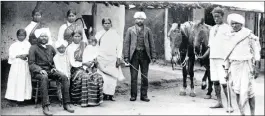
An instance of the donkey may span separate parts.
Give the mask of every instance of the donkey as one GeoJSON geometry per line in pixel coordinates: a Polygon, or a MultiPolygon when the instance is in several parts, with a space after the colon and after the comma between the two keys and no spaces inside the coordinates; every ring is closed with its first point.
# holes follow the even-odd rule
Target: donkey
{"type": "MultiPolygon", "coordinates": [[[[207,50],[204,48],[199,46],[204,46],[206,47],[208,43],[208,38],[209,30],[210,26],[204,24],[204,19],[201,20],[196,22],[187,21],[182,24],[176,24],[172,25],[172,27],[169,32],[169,36],[171,41],[172,57],[172,61],[177,61],[178,64],[182,66],[183,82],[183,88],[180,93],[181,96],[185,96],[186,94],[187,80],[187,76],[189,73],[191,84],[191,90],[190,94],[191,98],[196,96],[194,89],[194,80],[193,82],[194,74],[194,65],[196,58],[201,56],[207,50]]],[[[205,73],[204,78],[208,77],[210,78],[209,68],[207,67],[205,73]]],[[[206,60],[202,60],[200,61],[203,65],[208,66],[209,66],[209,63],[207,63],[207,58],[206,60]]],[[[174,66],[172,63],[172,68],[173,70],[174,66]]]]}

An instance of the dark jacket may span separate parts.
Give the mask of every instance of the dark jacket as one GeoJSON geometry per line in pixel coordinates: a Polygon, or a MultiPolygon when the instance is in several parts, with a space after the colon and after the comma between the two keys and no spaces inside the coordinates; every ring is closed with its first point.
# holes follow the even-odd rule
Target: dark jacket
{"type": "Polygon", "coordinates": [[[48,73],[53,68],[55,68],[53,60],[54,55],[55,57],[56,52],[54,48],[50,45],[46,45],[46,48],[38,44],[34,45],[33,45],[30,47],[28,59],[29,67],[31,74],[35,74],[38,73],[42,70],[46,70],[48,73]]]}
{"type": "MultiPolygon", "coordinates": [[[[136,49],[137,39],[137,37],[136,26],[131,26],[133,27],[129,27],[126,33],[126,37],[125,35],[123,50],[124,58],[129,58],[130,61],[131,59],[133,54],[136,49]]],[[[155,44],[154,45],[153,35],[151,29],[145,26],[144,27],[144,41],[145,49],[150,60],[153,59],[157,58],[156,57],[155,44]]]]}

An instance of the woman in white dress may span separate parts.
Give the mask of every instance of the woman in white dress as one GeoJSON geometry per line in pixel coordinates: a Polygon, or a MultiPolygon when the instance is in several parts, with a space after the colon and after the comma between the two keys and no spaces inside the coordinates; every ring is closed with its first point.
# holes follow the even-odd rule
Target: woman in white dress
{"type": "Polygon", "coordinates": [[[98,41],[99,45],[99,51],[97,59],[98,60],[99,68],[99,72],[103,77],[104,82],[103,86],[104,98],[106,100],[116,101],[113,98],[114,92],[115,94],[115,89],[117,84],[117,80],[122,80],[125,78],[120,67],[122,54],[123,44],[123,39],[118,35],[117,31],[111,28],[112,27],[111,20],[108,18],[103,18],[102,23],[104,30],[99,31],[95,36],[95,37],[98,41]]]}
{"type": "Polygon", "coordinates": [[[31,76],[29,70],[28,61],[28,54],[31,44],[26,40],[25,39],[27,35],[25,30],[23,29],[19,29],[17,32],[17,36],[18,40],[10,46],[9,51],[9,56],[8,63],[12,65],[11,66],[8,79],[7,88],[5,96],[6,99],[17,101],[22,101],[31,99],[32,89],[31,80],[31,76]]]}

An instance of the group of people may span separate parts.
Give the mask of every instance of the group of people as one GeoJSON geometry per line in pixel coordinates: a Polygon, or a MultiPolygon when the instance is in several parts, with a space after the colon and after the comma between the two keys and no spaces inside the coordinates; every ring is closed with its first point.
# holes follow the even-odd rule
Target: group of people
{"type": "Polygon", "coordinates": [[[17,32],[17,41],[10,46],[9,53],[9,59],[8,61],[11,65],[8,79],[8,83],[5,98],[14,101],[19,101],[30,100],[32,97],[32,91],[31,78],[38,79],[40,83],[40,90],[42,101],[43,114],[48,115],[52,115],[52,113],[49,109],[50,104],[48,92],[49,84],[49,80],[55,80],[61,82],[61,87],[63,103],[63,108],[70,113],[74,112],[70,105],[71,104],[77,105],[78,103],[81,107],[92,106],[98,106],[105,100],[115,101],[114,97],[117,81],[123,81],[125,78],[122,72],[121,66],[124,61],[130,64],[133,68],[131,68],[132,86],[131,101],[135,101],[137,96],[137,79],[139,66],[141,67],[142,77],[141,100],[147,102],[151,100],[147,98],[148,81],[147,76],[149,63],[155,60],[155,49],[151,31],[148,27],[144,26],[143,22],[146,17],[145,12],[136,12],[134,16],[136,20],[136,24],[128,29],[123,44],[123,39],[112,26],[112,22],[110,18],[103,18],[102,21],[103,30],[99,31],[94,35],[86,36],[83,27],[76,22],[76,10],[69,10],[66,14],[67,22],[60,27],[57,40],[55,42],[51,40],[51,33],[49,28],[45,24],[41,23],[42,12],[36,8],[32,13],[33,20],[31,22],[25,29],[19,29],[17,32]]]}
{"type": "MultiPolygon", "coordinates": [[[[209,108],[223,108],[223,105],[221,97],[221,87],[222,87],[228,102],[227,112],[233,112],[234,110],[232,106],[230,88],[227,89],[227,85],[231,87],[233,91],[236,95],[236,100],[241,114],[245,116],[245,107],[248,100],[249,103],[251,115],[255,115],[255,101],[254,90],[253,85],[258,73],[258,65],[260,61],[260,53],[261,49],[258,37],[253,34],[251,30],[250,30],[245,27],[245,19],[242,15],[234,13],[228,15],[227,19],[228,25],[224,21],[224,16],[225,14],[223,9],[219,7],[213,8],[212,15],[216,24],[210,29],[209,42],[208,49],[204,55],[197,58],[201,59],[210,58],[210,76],[214,86],[215,91],[217,98],[217,104],[209,108]]],[[[208,95],[204,98],[210,99],[212,95],[208,95]]]]}
{"type": "MultiPolygon", "coordinates": [[[[32,89],[31,82],[31,78],[39,79],[42,101],[43,113],[47,115],[52,115],[49,109],[48,84],[49,79],[59,80],[62,86],[63,106],[66,111],[73,113],[74,111],[69,104],[79,104],[83,107],[100,105],[105,100],[115,101],[114,96],[117,81],[125,78],[121,69],[121,65],[124,61],[130,64],[131,82],[131,96],[130,101],[136,101],[137,97],[137,82],[139,66],[141,70],[141,85],[140,100],[148,102],[150,101],[147,94],[148,88],[148,76],[149,64],[156,61],[156,54],[152,31],[143,24],[146,17],[145,12],[136,12],[134,16],[135,20],[135,25],[129,28],[124,39],[112,28],[112,22],[110,18],[103,18],[102,21],[103,30],[97,32],[95,36],[86,37],[84,30],[81,26],[75,23],[76,17],[76,12],[72,10],[67,11],[67,23],[62,25],[59,30],[58,37],[56,42],[51,41],[51,33],[48,27],[41,23],[42,12],[36,9],[32,13],[33,21],[24,29],[17,30],[17,41],[10,46],[9,53],[9,62],[11,66],[5,98],[17,101],[22,101],[31,99],[32,89]]],[[[236,95],[237,101],[241,114],[244,115],[244,108],[248,99],[250,104],[251,114],[254,115],[255,107],[255,100],[253,86],[253,80],[257,77],[255,74],[257,65],[260,59],[260,46],[258,38],[248,29],[244,27],[245,21],[244,17],[238,14],[232,14],[228,15],[228,24],[224,24],[224,10],[218,7],[211,12],[216,23],[217,24],[210,29],[209,48],[206,53],[198,58],[203,59],[210,56],[210,63],[211,79],[214,85],[218,103],[210,108],[223,108],[221,97],[221,84],[227,99],[230,98],[230,91],[227,91],[227,79],[236,95]]],[[[233,112],[232,104],[230,99],[230,103],[228,112],[233,112]]],[[[212,98],[209,94],[206,98],[212,98]]]]}

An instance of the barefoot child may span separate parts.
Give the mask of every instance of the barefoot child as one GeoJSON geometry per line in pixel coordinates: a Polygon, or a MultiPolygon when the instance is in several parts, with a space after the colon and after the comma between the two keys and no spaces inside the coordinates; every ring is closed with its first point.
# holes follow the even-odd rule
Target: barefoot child
{"type": "Polygon", "coordinates": [[[31,76],[29,70],[28,61],[28,57],[29,49],[31,45],[28,41],[24,41],[27,35],[25,30],[23,29],[19,29],[17,32],[17,38],[18,40],[10,46],[9,51],[9,56],[8,63],[12,65],[11,66],[8,79],[7,88],[5,96],[6,99],[17,101],[22,101],[31,99],[32,89],[31,80],[31,76]]]}

